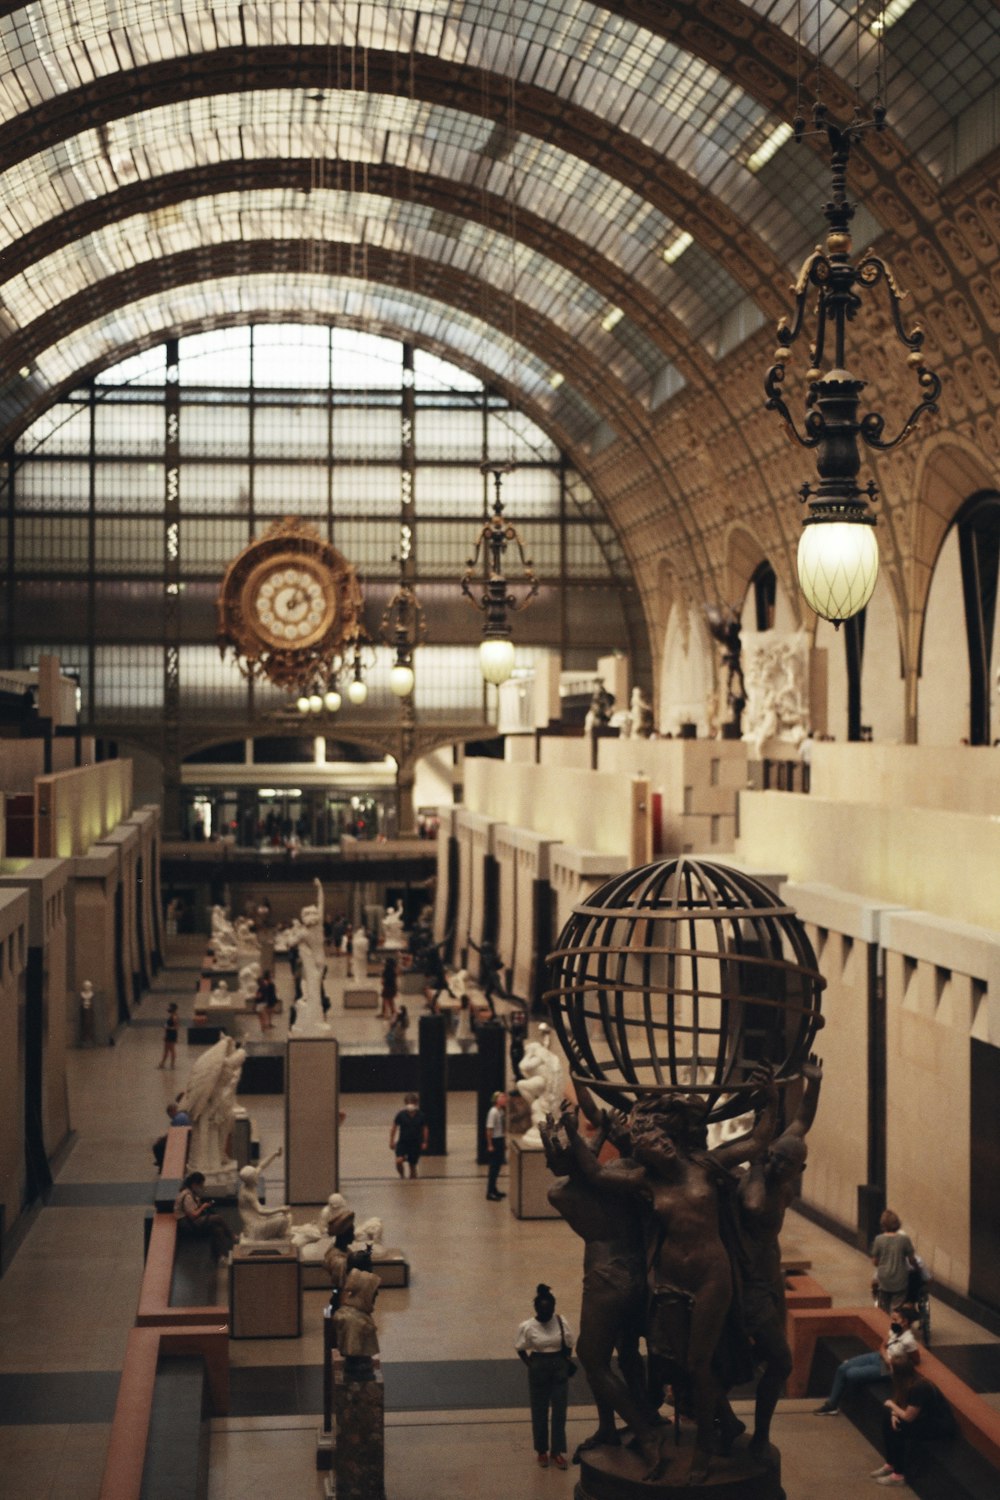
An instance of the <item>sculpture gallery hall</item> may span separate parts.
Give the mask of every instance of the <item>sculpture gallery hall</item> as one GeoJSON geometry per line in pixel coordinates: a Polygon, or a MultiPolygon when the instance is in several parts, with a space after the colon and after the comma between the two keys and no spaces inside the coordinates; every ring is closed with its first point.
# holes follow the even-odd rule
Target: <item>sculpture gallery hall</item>
{"type": "Polygon", "coordinates": [[[279,0],[1,0],[0,17],[0,1029],[0,1475],[4,1500],[74,1492],[88,1500],[246,1500],[250,1494],[401,1500],[572,1494],[579,1500],[843,1500],[878,1483],[961,1500],[1000,1490],[1000,933],[992,882],[1000,860],[1000,102],[1000,19],[995,0],[542,0],[289,4],[279,0]]]}

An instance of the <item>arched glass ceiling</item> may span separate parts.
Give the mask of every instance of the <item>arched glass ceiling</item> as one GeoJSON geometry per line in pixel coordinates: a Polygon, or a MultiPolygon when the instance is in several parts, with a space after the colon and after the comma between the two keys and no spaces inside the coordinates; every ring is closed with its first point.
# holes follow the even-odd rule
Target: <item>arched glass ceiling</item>
{"type": "Polygon", "coordinates": [[[662,352],[624,315],[608,326],[609,301],[565,268],[489,229],[427,206],[361,193],[281,190],[233,193],[179,202],[153,214],[138,215],[110,225],[50,255],[3,285],[3,302],[8,313],[22,327],[102,279],[203,245],[272,240],[303,240],[301,269],[309,269],[310,243],[376,246],[483,279],[483,313],[502,335],[509,326],[508,298],[513,294],[591,352],[600,366],[623,381],[630,392],[648,399],[651,380],[669,363],[662,352]]]}
{"type": "MultiPolygon", "coordinates": [[[[474,189],[550,219],[553,199],[560,204],[559,226],[630,276],[712,353],[716,326],[743,298],[743,291],[713,254],[702,250],[694,274],[688,249],[669,265],[663,257],[676,251],[683,231],[663,212],[605,172],[549,143],[518,134],[501,159],[489,150],[495,132],[491,121],[450,108],[392,96],[346,91],[262,91],[207,97],[137,113],[70,138],[0,173],[0,199],[9,209],[0,221],[0,249],[74,207],[91,202],[130,184],[226,161],[311,159],[343,163],[356,168],[356,188],[366,187],[365,168],[378,164],[398,173],[398,191],[407,196],[408,174],[417,172],[474,185],[474,189]]],[[[815,223],[780,251],[792,265],[815,233],[815,223]]],[[[811,209],[821,195],[818,180],[815,192],[803,194],[811,209]]],[[[816,158],[803,149],[802,167],[809,168],[816,158]]]]}
{"type": "MultiPolygon", "coordinates": [[[[369,0],[322,4],[237,3],[233,0],[188,0],[167,9],[157,0],[116,0],[82,6],[74,0],[40,0],[26,14],[7,54],[13,69],[0,77],[0,119],[9,119],[30,106],[122,69],[225,47],[346,45],[433,57],[452,65],[476,68],[547,91],[592,113],[664,158],[724,204],[768,243],[794,225],[800,185],[792,180],[785,192],[781,167],[774,167],[766,184],[746,163],[782,121],[732,79],[671,41],[585,0],[533,0],[519,7],[497,6],[494,0],[421,0],[413,5],[369,0]]],[[[331,77],[331,84],[357,81],[331,77]]]]}
{"type": "MultiPolygon", "coordinates": [[[[885,0],[885,40],[887,56],[889,124],[937,176],[952,169],[951,124],[966,110],[995,91],[1000,67],[1000,36],[996,0],[885,0]]],[[[814,54],[821,53],[825,65],[850,85],[858,70],[859,51],[861,80],[872,80],[880,0],[743,0],[747,7],[795,38],[800,24],[804,46],[814,54]]],[[[993,125],[991,145],[1000,137],[999,122],[993,125]]]]}
{"type": "Polygon", "coordinates": [[[518,343],[511,352],[509,341],[497,341],[496,330],[469,315],[408,290],[370,286],[353,279],[287,273],[280,276],[253,274],[188,285],[138,301],[96,320],[41,353],[30,375],[35,395],[39,383],[52,391],[74,378],[79,371],[117,362],[122,349],[159,340],[172,328],[214,327],[222,323],[277,321],[338,321],[398,338],[402,329],[416,343],[449,353],[456,361],[489,370],[495,379],[505,380],[552,418],[572,442],[586,442],[601,424],[597,413],[566,378],[518,343]]]}
{"type": "Polygon", "coordinates": [[[101,277],[203,244],[281,238],[374,245],[424,258],[483,278],[501,297],[511,292],[585,344],[635,391],[666,363],[660,350],[624,316],[609,330],[602,326],[609,302],[563,267],[497,233],[436,209],[361,193],[315,191],[309,194],[280,189],[200,198],[117,222],[38,262],[3,287],[6,307],[22,326],[101,277]]]}

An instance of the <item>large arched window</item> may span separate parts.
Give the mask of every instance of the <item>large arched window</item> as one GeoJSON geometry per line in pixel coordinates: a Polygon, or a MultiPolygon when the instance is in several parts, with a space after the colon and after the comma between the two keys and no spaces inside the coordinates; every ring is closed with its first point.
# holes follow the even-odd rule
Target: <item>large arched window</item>
{"type": "MultiPolygon", "coordinates": [[[[364,581],[367,626],[374,635],[397,578],[402,494],[412,496],[409,544],[429,630],[417,660],[416,707],[424,719],[486,718],[493,708],[477,663],[481,620],[462,599],[458,584],[490,499],[480,466],[485,457],[514,460],[503,494],[543,584],[539,599],[515,627],[519,669],[550,653],[568,670],[587,670],[607,650],[631,651],[631,576],[617,535],[585,480],[539,426],[468,372],[394,339],[327,326],[261,324],[195,334],[153,347],[68,392],[21,437],[0,484],[0,537],[10,537],[6,557],[7,608],[0,657],[10,667],[32,666],[41,652],[54,652],[80,676],[84,722],[100,734],[127,738],[130,727],[177,717],[194,731],[200,722],[248,727],[280,709],[288,695],[261,683],[250,694],[234,663],[218,655],[214,603],[225,567],[246,542],[286,515],[306,517],[356,565],[364,581]]],[[[395,722],[399,707],[388,690],[389,654],[383,650],[371,673],[366,719],[395,722]]]]}

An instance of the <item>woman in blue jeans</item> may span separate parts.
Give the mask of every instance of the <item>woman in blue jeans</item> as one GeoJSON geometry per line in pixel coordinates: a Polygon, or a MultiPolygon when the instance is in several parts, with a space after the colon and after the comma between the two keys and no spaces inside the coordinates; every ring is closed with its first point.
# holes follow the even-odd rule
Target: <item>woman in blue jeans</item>
{"type": "Polygon", "coordinates": [[[919,1346],[910,1326],[918,1321],[917,1310],[911,1305],[903,1305],[891,1314],[890,1330],[884,1343],[879,1350],[867,1352],[844,1361],[838,1366],[830,1393],[826,1400],[816,1411],[817,1415],[831,1416],[839,1414],[839,1404],[846,1386],[871,1383],[890,1374],[890,1360],[907,1354],[915,1364],[919,1361],[919,1346]]]}

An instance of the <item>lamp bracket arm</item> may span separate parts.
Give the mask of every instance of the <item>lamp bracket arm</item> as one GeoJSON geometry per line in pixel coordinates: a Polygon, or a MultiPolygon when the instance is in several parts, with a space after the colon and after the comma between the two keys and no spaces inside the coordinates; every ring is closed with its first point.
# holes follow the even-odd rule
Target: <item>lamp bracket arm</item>
{"type": "Polygon", "coordinates": [[[807,436],[800,433],[790,412],[782,394],[781,389],[785,376],[785,366],[782,361],[772,366],[765,379],[765,392],[768,398],[764,409],[776,411],[782,419],[789,434],[800,446],[809,449],[816,447],[819,441],[819,437],[812,435],[807,421],[807,436]]]}
{"type": "Polygon", "coordinates": [[[877,412],[868,412],[859,423],[859,434],[868,447],[885,452],[896,448],[911,434],[924,412],[938,412],[937,398],[942,388],[940,377],[921,365],[918,370],[918,377],[924,389],[923,397],[912,410],[898,433],[893,438],[886,440],[882,436],[885,424],[884,414],[877,412]]]}

